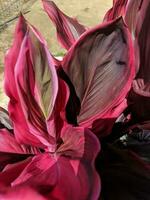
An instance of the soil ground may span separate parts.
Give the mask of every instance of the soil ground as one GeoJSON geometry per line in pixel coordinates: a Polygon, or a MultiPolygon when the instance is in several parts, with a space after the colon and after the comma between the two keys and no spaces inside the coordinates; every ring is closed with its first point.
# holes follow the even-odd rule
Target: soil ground
{"type": "MultiPolygon", "coordinates": [[[[110,8],[112,4],[112,0],[58,0],[54,0],[54,2],[58,5],[60,9],[66,13],[67,15],[75,17],[79,20],[79,22],[89,27],[91,27],[101,22],[106,11],[110,8]]],[[[50,51],[55,55],[61,55],[65,52],[64,51],[59,45],[56,38],[54,25],[53,27],[48,17],[44,12],[40,0],[39,0],[32,2],[32,4],[28,2],[28,4],[24,5],[25,10],[30,12],[28,12],[25,16],[30,22],[32,24],[37,27],[37,28],[43,35],[47,41],[50,51]]],[[[14,29],[17,20],[15,20],[10,23],[1,31],[0,32],[0,106],[7,107],[7,104],[8,100],[4,94],[3,89],[3,78],[4,60],[4,56],[6,52],[10,47],[12,43],[14,29]]]]}

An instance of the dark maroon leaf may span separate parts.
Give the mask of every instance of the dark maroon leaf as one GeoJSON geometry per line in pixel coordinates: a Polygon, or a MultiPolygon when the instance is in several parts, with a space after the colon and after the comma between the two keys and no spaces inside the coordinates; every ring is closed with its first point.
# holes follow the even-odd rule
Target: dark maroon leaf
{"type": "Polygon", "coordinates": [[[138,47],[139,47],[139,53],[138,51],[139,57],[139,66],[135,68],[139,68],[136,78],[133,82],[132,89],[129,96],[128,100],[131,105],[131,110],[133,117],[137,122],[137,120],[141,121],[148,120],[150,119],[149,110],[150,112],[150,75],[149,77],[150,71],[150,61],[149,57],[150,53],[150,36],[149,38],[150,32],[150,28],[149,24],[150,18],[150,1],[142,0],[139,9],[137,13],[137,14],[136,35],[135,35],[138,47]]]}

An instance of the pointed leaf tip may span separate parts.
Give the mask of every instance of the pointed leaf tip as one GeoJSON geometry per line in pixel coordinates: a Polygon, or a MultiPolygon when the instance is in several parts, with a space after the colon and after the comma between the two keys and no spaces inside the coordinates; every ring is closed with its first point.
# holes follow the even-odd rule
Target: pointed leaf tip
{"type": "Polygon", "coordinates": [[[69,49],[80,36],[82,33],[86,31],[86,28],[77,21],[76,19],[69,17],[62,12],[56,5],[53,1],[43,0],[43,5],[44,9],[53,23],[56,27],[57,33],[57,37],[60,43],[64,48],[69,49]]]}

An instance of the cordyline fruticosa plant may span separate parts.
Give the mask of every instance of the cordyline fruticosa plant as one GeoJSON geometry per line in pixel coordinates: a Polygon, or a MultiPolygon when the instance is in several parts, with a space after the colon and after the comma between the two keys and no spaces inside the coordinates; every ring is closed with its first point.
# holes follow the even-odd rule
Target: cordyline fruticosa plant
{"type": "Polygon", "coordinates": [[[68,50],[62,61],[59,61],[50,54],[46,43],[41,34],[20,15],[16,28],[13,45],[5,56],[5,76],[4,87],[7,95],[10,99],[7,111],[0,107],[0,200],[95,200],[99,199],[110,200],[150,200],[150,194],[150,113],[150,63],[149,59],[150,53],[150,0],[114,0],[112,8],[106,13],[103,23],[93,28],[86,28],[76,20],[67,16],[51,1],[43,0],[44,9],[56,27],[58,40],[63,47],[68,50]]]}

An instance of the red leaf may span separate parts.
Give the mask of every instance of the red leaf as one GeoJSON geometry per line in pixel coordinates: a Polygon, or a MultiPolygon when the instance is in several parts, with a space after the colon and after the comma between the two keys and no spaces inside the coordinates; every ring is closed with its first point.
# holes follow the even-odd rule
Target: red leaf
{"type": "Polygon", "coordinates": [[[34,200],[32,199],[41,200],[47,200],[38,193],[31,187],[25,186],[16,186],[18,187],[14,187],[10,189],[10,188],[8,189],[6,188],[2,190],[1,188],[0,191],[0,199],[3,200],[34,200]]]}
{"type": "Polygon", "coordinates": [[[0,152],[0,171],[1,171],[9,164],[11,164],[24,160],[30,156],[32,155],[30,154],[11,153],[0,152]]]}
{"type": "Polygon", "coordinates": [[[59,88],[57,98],[55,104],[54,110],[52,114],[50,119],[47,122],[47,128],[48,132],[51,132],[52,126],[52,125],[54,126],[53,133],[55,137],[56,135],[56,141],[57,139],[59,140],[60,133],[64,125],[65,122],[66,124],[66,105],[68,101],[69,95],[69,91],[68,87],[64,81],[59,78],[59,88]]]}
{"type": "Polygon", "coordinates": [[[16,66],[16,71],[15,76],[18,93],[21,104],[30,133],[40,140],[43,145],[48,145],[48,141],[53,144],[55,139],[53,138],[52,133],[48,134],[45,120],[46,121],[50,118],[53,111],[54,106],[57,95],[58,87],[58,81],[55,68],[53,64],[49,58],[47,58],[47,53],[44,46],[38,39],[35,34],[31,31],[27,33],[23,42],[22,46],[16,66]]]}
{"type": "Polygon", "coordinates": [[[139,9],[140,11],[141,3],[143,1],[139,0],[136,1],[132,0],[128,0],[128,2],[126,6],[126,12],[124,14],[125,20],[129,28],[129,29],[133,35],[134,37],[136,33],[135,32],[136,27],[138,18],[139,17],[138,15],[139,9]]]}
{"type": "Polygon", "coordinates": [[[15,137],[14,134],[6,129],[1,129],[0,132],[0,152],[12,153],[29,154],[35,154],[39,152],[37,148],[32,147],[28,145],[26,146],[21,144],[17,142],[15,137]]]}
{"type": "MultiPolygon", "coordinates": [[[[58,124],[62,121],[61,116],[64,120],[65,116],[64,112],[67,100],[69,95],[68,93],[68,89],[64,82],[58,79],[56,70],[55,66],[59,63],[52,57],[47,48],[46,43],[39,32],[35,28],[28,24],[21,16],[19,22],[19,31],[22,23],[26,24],[27,29],[23,39],[20,43],[20,48],[15,63],[11,65],[7,62],[14,59],[13,56],[15,52],[15,44],[6,59],[6,73],[7,77],[5,76],[6,82],[5,80],[6,91],[10,98],[10,104],[9,109],[11,118],[14,124],[14,132],[16,137],[19,142],[30,145],[44,148],[46,146],[50,146],[53,150],[56,146],[56,140],[58,132],[63,126],[58,124]],[[10,96],[11,83],[7,81],[8,77],[11,77],[14,82],[15,94],[13,91],[10,96]],[[12,73],[8,72],[10,66],[12,73]],[[56,121],[55,119],[56,117],[58,122],[56,127],[56,121]],[[57,102],[57,106],[56,103],[56,99],[60,99],[57,102]],[[61,90],[66,91],[63,94],[61,90]]],[[[15,39],[18,43],[18,39],[22,33],[16,31],[15,39]]]]}
{"type": "MultiPolygon", "coordinates": [[[[8,164],[3,170],[0,174],[0,184],[1,188],[8,186],[10,187],[12,182],[17,178],[18,178],[18,177],[25,168],[31,161],[31,158],[28,158],[28,159],[18,162],[17,162],[14,164],[8,164]]],[[[19,157],[19,154],[18,155],[19,157]]]]}
{"type": "Polygon", "coordinates": [[[0,132],[0,152],[4,152],[17,153],[27,153],[23,150],[25,149],[18,143],[17,142],[14,137],[14,135],[7,130],[5,129],[1,129],[0,132]]]}
{"type": "Polygon", "coordinates": [[[104,21],[108,21],[113,20],[121,16],[125,16],[124,15],[126,11],[126,6],[128,2],[128,0],[114,0],[113,3],[113,7],[109,10],[107,12],[104,18],[104,21]]]}
{"type": "Polygon", "coordinates": [[[69,17],[62,12],[56,5],[53,1],[46,0],[42,0],[44,8],[44,9],[47,13],[50,18],[56,27],[57,31],[57,36],[60,43],[64,48],[69,49],[80,36],[86,29],[83,25],[79,24],[77,20],[69,17]]]}
{"type": "MultiPolygon", "coordinates": [[[[106,125],[109,124],[110,129],[115,120],[125,108],[126,104],[125,98],[131,86],[131,83],[134,76],[134,57],[132,45],[130,35],[127,28],[124,23],[122,19],[118,19],[112,22],[101,25],[85,33],[81,37],[76,43],[69,51],[63,61],[63,67],[72,82],[74,86],[81,103],[81,108],[80,112],[78,116],[78,121],[79,125],[86,127],[93,127],[96,132],[102,130],[101,126],[109,127],[106,125]]],[[[106,134],[111,130],[107,131],[99,134],[106,134]]]]}
{"type": "Polygon", "coordinates": [[[16,27],[13,45],[6,55],[5,60],[5,89],[6,93],[10,99],[9,105],[8,108],[11,120],[13,121],[13,124],[17,140],[22,143],[32,144],[41,145],[41,144],[38,139],[34,137],[36,136],[31,135],[28,129],[27,122],[25,121],[25,117],[22,108],[18,95],[18,93],[15,78],[15,68],[16,64],[19,54],[22,43],[23,40],[27,30],[27,24],[22,14],[19,18],[19,19],[18,23],[16,27]]]}
{"type": "Polygon", "coordinates": [[[7,129],[0,129],[0,172],[7,164],[11,164],[25,159],[30,156],[31,156],[40,152],[40,150],[36,148],[29,146],[22,145],[17,142],[13,133],[8,131],[7,129]]]}
{"type": "Polygon", "coordinates": [[[98,199],[99,194],[100,190],[100,186],[99,179],[94,167],[94,161],[97,154],[99,150],[99,146],[98,142],[96,138],[89,130],[85,130],[82,128],[77,128],[65,127],[61,135],[62,142],[55,153],[53,155],[49,152],[34,157],[31,162],[24,170],[21,174],[12,184],[14,186],[20,184],[26,184],[29,186],[33,186],[39,192],[50,199],[70,200],[70,199],[74,200],[79,199],[85,200],[90,199],[88,200],[98,199]]]}

